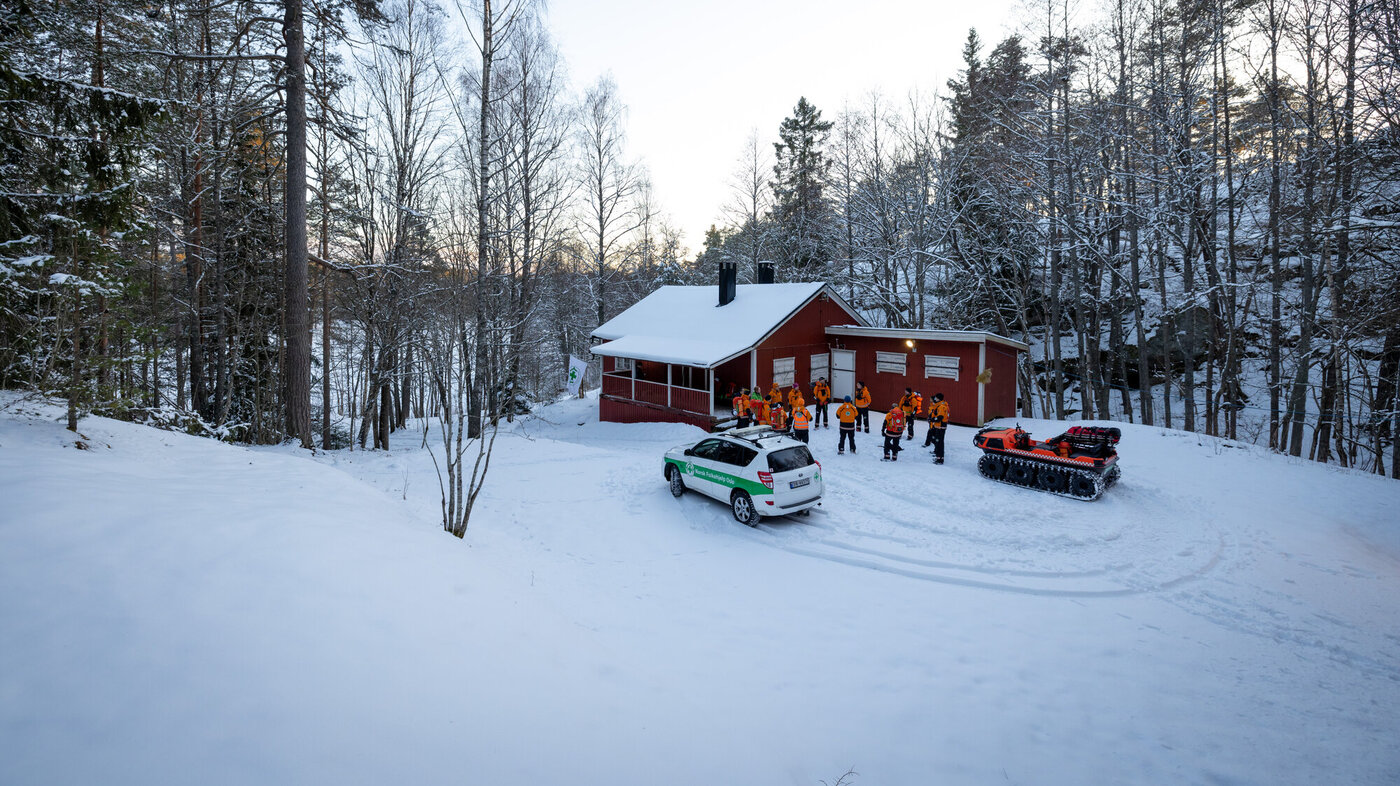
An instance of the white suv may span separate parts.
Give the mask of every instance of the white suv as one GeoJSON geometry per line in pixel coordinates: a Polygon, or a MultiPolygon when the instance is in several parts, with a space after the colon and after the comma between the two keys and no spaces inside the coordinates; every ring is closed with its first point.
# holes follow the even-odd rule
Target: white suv
{"type": "Polygon", "coordinates": [[[812,456],[805,443],[774,433],[768,426],[754,426],[709,436],[693,445],[673,447],[664,456],[664,471],[673,495],[679,497],[688,488],[729,504],[737,521],[755,527],[760,516],[778,516],[801,512],[808,516],[812,507],[819,506],[824,489],[820,464],[812,456]]]}

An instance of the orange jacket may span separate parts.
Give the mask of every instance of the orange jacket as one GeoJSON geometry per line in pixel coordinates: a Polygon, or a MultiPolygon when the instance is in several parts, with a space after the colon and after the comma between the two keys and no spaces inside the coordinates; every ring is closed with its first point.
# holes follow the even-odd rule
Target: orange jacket
{"type": "Polygon", "coordinates": [[[798,386],[794,386],[788,396],[788,403],[791,408],[796,409],[805,406],[805,399],[798,386]]]}
{"type": "Polygon", "coordinates": [[[948,422],[949,414],[949,406],[946,399],[931,404],[929,416],[931,428],[945,429],[948,422]]]}
{"type": "Polygon", "coordinates": [[[915,397],[913,393],[908,393],[902,397],[899,403],[900,410],[907,416],[914,414],[918,411],[918,406],[915,397]]]}
{"type": "Polygon", "coordinates": [[[853,424],[858,414],[855,405],[849,402],[844,402],[837,408],[836,415],[839,421],[844,424],[853,424]]]}
{"type": "Polygon", "coordinates": [[[916,415],[923,410],[924,399],[920,393],[916,392],[914,399],[914,408],[913,413],[916,415]]]}
{"type": "Polygon", "coordinates": [[[855,405],[859,408],[869,408],[871,404],[871,396],[869,388],[862,388],[858,395],[855,398],[855,405]]]}
{"type": "Polygon", "coordinates": [[[774,383],[771,387],[767,395],[767,399],[770,404],[780,404],[783,398],[779,387],[774,383]]]}
{"type": "Polygon", "coordinates": [[[768,405],[763,399],[750,399],[749,408],[752,418],[755,423],[759,423],[766,422],[768,415],[768,405]]]}
{"type": "Polygon", "coordinates": [[[805,407],[799,405],[794,408],[792,416],[792,424],[794,429],[801,430],[807,430],[810,428],[811,416],[805,407]]]}
{"type": "Polygon", "coordinates": [[[736,395],[733,400],[733,409],[736,414],[741,417],[746,417],[748,406],[748,397],[744,395],[736,395]]]}
{"type": "Polygon", "coordinates": [[[780,406],[773,406],[770,410],[768,421],[771,427],[776,430],[781,430],[785,428],[786,424],[786,411],[780,406]]]}
{"type": "Polygon", "coordinates": [[[829,403],[831,398],[829,385],[819,382],[814,386],[813,391],[816,401],[820,404],[824,405],[829,403]]]}
{"type": "Polygon", "coordinates": [[[886,414],[884,421],[884,430],[887,435],[894,434],[901,434],[904,432],[905,422],[904,413],[898,409],[893,409],[886,414]]]}

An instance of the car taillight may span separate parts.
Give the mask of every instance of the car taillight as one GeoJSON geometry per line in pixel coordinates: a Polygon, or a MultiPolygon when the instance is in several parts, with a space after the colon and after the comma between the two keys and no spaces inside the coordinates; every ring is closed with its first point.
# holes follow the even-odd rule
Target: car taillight
{"type": "Polygon", "coordinates": [[[769,489],[774,489],[773,477],[771,472],[760,471],[757,473],[759,480],[769,489]]]}
{"type": "Polygon", "coordinates": [[[814,459],[814,462],[818,468],[818,473],[822,472],[821,471],[821,467],[820,462],[814,459]]]}

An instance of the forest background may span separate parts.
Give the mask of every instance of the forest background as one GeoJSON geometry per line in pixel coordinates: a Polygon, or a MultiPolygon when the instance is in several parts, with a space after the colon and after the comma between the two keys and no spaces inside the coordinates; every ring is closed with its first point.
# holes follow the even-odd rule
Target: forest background
{"type": "Polygon", "coordinates": [[[586,356],[591,329],[664,284],[712,284],[720,261],[735,261],[750,282],[761,260],[776,260],[778,280],[828,281],[878,326],[988,330],[1031,343],[1019,373],[1023,416],[1135,421],[1264,444],[1278,451],[1400,478],[1400,0],[1105,0],[1088,11],[1058,0],[1030,5],[1013,34],[992,45],[969,32],[959,73],[939,94],[870,94],[827,115],[802,97],[778,127],[744,140],[729,180],[731,196],[693,258],[627,143],[622,91],[607,76],[576,88],[551,36],[544,6],[525,2],[171,0],[22,0],[0,9],[0,384],[66,399],[70,429],[89,411],[235,440],[381,449],[414,418],[437,418],[446,527],[460,536],[488,466],[494,424],[559,395],[569,354],[586,356]]]}

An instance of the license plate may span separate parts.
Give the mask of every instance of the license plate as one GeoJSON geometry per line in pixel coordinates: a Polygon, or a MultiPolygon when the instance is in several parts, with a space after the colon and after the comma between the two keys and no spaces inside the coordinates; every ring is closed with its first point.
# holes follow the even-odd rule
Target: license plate
{"type": "Polygon", "coordinates": [[[790,489],[794,489],[806,486],[810,484],[811,480],[810,478],[802,478],[798,480],[791,481],[789,485],[790,489]]]}

